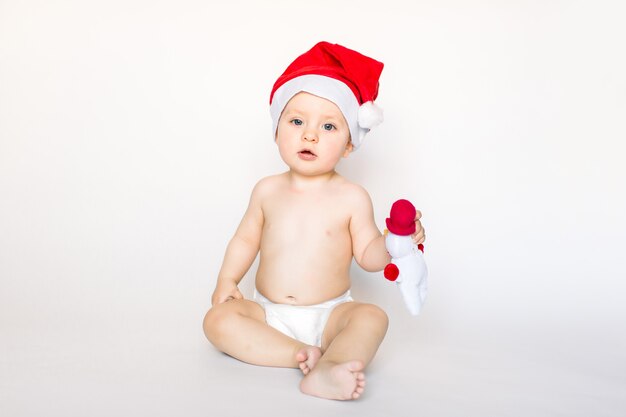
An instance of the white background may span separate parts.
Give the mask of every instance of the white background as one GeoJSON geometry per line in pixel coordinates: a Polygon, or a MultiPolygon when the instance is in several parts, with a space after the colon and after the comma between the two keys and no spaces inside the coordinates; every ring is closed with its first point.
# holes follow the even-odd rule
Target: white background
{"type": "MultiPolygon", "coordinates": [[[[269,1],[0,1],[0,414],[4,416],[64,415],[244,415],[407,415],[412,408],[418,416],[572,415],[621,416],[626,412],[626,302],[625,222],[626,56],[624,51],[626,7],[622,1],[269,1]],[[293,59],[321,40],[339,43],[385,62],[378,100],[387,118],[337,170],[369,190],[381,229],[391,204],[398,198],[409,198],[423,211],[431,289],[423,314],[415,320],[405,312],[396,288],[378,275],[353,268],[354,293],[359,299],[380,304],[392,318],[389,333],[369,371],[366,395],[354,404],[319,400],[299,394],[297,371],[246,366],[213,350],[200,331],[225,248],[247,205],[249,192],[259,178],[285,170],[271,138],[268,99],[273,82],[293,59]]],[[[250,296],[255,265],[241,287],[250,296]]]]}

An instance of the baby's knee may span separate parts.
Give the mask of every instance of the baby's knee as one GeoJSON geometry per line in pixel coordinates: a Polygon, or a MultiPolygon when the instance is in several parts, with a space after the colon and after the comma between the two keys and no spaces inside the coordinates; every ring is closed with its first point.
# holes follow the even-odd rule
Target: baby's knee
{"type": "Polygon", "coordinates": [[[214,344],[218,343],[222,339],[226,337],[239,327],[241,318],[249,315],[247,303],[245,300],[232,300],[230,301],[213,306],[206,314],[203,322],[203,326],[206,337],[214,344]]]}
{"type": "Polygon", "coordinates": [[[204,332],[209,341],[214,342],[215,339],[219,337],[229,325],[230,317],[235,312],[233,312],[223,304],[219,304],[212,307],[206,314],[203,321],[203,326],[204,332]]]}
{"type": "Polygon", "coordinates": [[[371,323],[375,323],[386,329],[388,326],[389,320],[387,315],[385,311],[381,308],[373,304],[361,304],[358,309],[358,313],[359,317],[371,323]]]}

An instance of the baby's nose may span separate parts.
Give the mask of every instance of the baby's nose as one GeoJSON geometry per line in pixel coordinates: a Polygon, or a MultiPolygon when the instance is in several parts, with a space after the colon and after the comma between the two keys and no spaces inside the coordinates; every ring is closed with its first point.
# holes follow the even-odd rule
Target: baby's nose
{"type": "Polygon", "coordinates": [[[312,142],[317,142],[318,138],[317,134],[315,132],[311,131],[306,131],[303,137],[303,138],[305,141],[312,142]]]}

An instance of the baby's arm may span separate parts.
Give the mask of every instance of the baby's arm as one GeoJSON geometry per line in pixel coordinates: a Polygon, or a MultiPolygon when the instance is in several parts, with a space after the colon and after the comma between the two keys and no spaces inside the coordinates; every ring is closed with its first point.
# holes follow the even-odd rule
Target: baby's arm
{"type": "Polygon", "coordinates": [[[356,186],[351,199],[353,204],[352,209],[352,216],[350,222],[350,232],[352,239],[353,251],[353,255],[358,264],[365,270],[371,272],[381,271],[392,260],[386,249],[384,236],[380,232],[375,224],[372,203],[368,193],[362,187],[356,186]]]}
{"type": "Polygon", "coordinates": [[[212,298],[212,304],[215,305],[233,299],[243,299],[243,295],[240,292],[237,286],[254,261],[259,250],[264,219],[263,213],[261,207],[262,181],[257,184],[252,192],[249,205],[235,234],[229,243],[227,247],[221,269],[219,273],[216,286],[212,298]]]}

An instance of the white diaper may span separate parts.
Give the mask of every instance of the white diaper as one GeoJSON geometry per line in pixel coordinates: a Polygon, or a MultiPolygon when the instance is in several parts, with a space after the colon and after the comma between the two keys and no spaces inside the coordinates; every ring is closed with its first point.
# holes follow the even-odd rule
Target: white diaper
{"type": "Polygon", "coordinates": [[[267,324],[285,334],[306,344],[321,347],[322,335],[328,319],[333,309],[338,305],[347,302],[353,301],[349,290],[341,296],[319,304],[307,306],[297,306],[286,304],[281,304],[273,303],[258,292],[255,287],[254,294],[254,301],[261,305],[265,311],[266,319],[267,324]]]}

